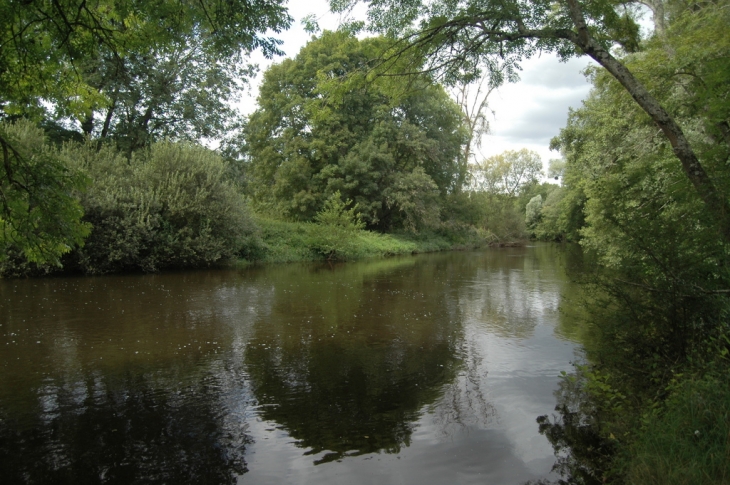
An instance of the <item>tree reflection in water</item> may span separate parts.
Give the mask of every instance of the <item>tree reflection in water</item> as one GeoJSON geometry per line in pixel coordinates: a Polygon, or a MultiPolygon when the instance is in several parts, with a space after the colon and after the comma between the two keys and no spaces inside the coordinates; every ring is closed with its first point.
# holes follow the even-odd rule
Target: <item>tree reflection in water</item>
{"type": "Polygon", "coordinates": [[[554,347],[565,347],[552,336],[564,276],[556,270],[554,249],[540,247],[391,259],[335,266],[287,265],[148,276],[0,281],[0,314],[0,483],[234,483],[237,479],[279,483],[297,475],[302,483],[341,483],[339,473],[351,473],[353,483],[372,483],[375,464],[382,477],[398,472],[422,483],[444,483],[455,469],[475,483],[487,472],[500,484],[508,477],[534,477],[530,463],[544,459],[532,417],[549,411],[554,405],[550,392],[538,386],[558,373],[567,358],[554,347]],[[310,466],[350,456],[391,452],[399,455],[344,460],[336,466],[310,466]],[[245,446],[252,473],[243,476],[245,446]],[[250,445],[247,432],[258,441],[250,445]]]}
{"type": "Polygon", "coordinates": [[[4,484],[25,483],[80,484],[107,483],[116,484],[159,483],[235,484],[235,476],[245,472],[244,449],[247,440],[242,423],[235,423],[221,412],[223,408],[213,377],[202,378],[194,384],[163,391],[154,377],[129,372],[118,377],[87,375],[84,379],[59,385],[50,384],[39,390],[38,409],[28,410],[24,417],[3,418],[0,422],[0,475],[4,484]]]}
{"type": "Polygon", "coordinates": [[[259,402],[262,419],[275,422],[289,433],[308,454],[315,455],[326,452],[315,460],[315,464],[373,452],[399,453],[401,447],[409,445],[414,424],[425,406],[435,401],[442,393],[447,383],[452,382],[462,365],[456,350],[463,338],[456,307],[446,300],[447,280],[435,277],[439,265],[415,265],[411,259],[405,272],[395,263],[359,277],[350,273],[361,267],[339,267],[327,275],[320,274],[314,286],[307,274],[291,272],[287,291],[279,293],[270,314],[256,323],[253,344],[246,350],[246,361],[253,393],[259,402]]]}

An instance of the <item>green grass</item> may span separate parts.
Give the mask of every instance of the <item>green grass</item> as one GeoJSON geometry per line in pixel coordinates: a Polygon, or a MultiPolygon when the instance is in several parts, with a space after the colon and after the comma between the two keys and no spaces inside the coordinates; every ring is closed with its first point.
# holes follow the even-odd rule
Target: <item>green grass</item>
{"type": "Polygon", "coordinates": [[[313,261],[330,259],[343,260],[358,260],[396,255],[473,248],[487,245],[488,241],[483,235],[475,231],[447,232],[383,234],[364,230],[349,230],[338,227],[309,223],[288,222],[258,217],[256,222],[260,229],[260,239],[256,246],[250,250],[246,259],[267,263],[313,261]]]}
{"type": "Polygon", "coordinates": [[[688,379],[678,386],[659,412],[649,417],[632,449],[628,465],[627,483],[633,485],[730,485],[730,376],[726,372],[719,376],[707,376],[698,380],[688,379]]]}

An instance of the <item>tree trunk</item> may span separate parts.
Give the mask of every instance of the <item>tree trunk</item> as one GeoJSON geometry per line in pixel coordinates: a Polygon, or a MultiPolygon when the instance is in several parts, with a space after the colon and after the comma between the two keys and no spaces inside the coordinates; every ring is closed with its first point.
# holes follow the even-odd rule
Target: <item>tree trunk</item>
{"type": "Polygon", "coordinates": [[[652,119],[667,137],[675,154],[680,161],[684,171],[715,220],[726,243],[730,243],[730,205],[727,200],[717,189],[709,176],[702,166],[680,127],[671,116],[622,63],[616,59],[590,36],[582,13],[576,0],[567,0],[571,16],[578,32],[576,37],[569,39],[584,52],[606,69],[628,92],[637,103],[652,119]]]}
{"type": "Polygon", "coordinates": [[[88,136],[92,135],[94,124],[94,114],[91,110],[81,124],[81,127],[84,134],[88,136]]]}

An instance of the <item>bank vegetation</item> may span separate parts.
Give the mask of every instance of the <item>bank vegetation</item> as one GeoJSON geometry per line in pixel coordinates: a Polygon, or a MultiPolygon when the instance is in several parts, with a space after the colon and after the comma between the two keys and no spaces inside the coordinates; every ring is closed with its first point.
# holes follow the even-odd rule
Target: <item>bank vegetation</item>
{"type": "MultiPolygon", "coordinates": [[[[585,361],[563,377],[556,414],[539,418],[540,429],[555,446],[560,484],[727,484],[730,479],[730,260],[730,5],[727,0],[578,1],[442,0],[368,1],[368,22],[345,22],[339,32],[320,32],[295,56],[267,69],[255,112],[244,118],[229,108],[254,70],[243,55],[259,48],[267,57],[279,54],[278,41],[263,34],[288,28],[292,20],[280,1],[114,3],[65,0],[23,3],[0,0],[0,271],[5,277],[71,272],[90,274],[203,267],[240,262],[350,259],[538,239],[580,243],[586,256],[583,270],[572,275],[583,282],[580,301],[585,361]],[[550,164],[551,183],[543,182],[542,161],[526,149],[480,159],[477,141],[488,128],[484,99],[470,110],[464,96],[447,96],[447,87],[463,94],[476,82],[488,92],[505,82],[517,80],[521,60],[548,50],[563,59],[585,54],[598,64],[588,72],[594,89],[551,144],[562,156],[550,164]],[[648,7],[654,30],[643,36],[638,21],[648,7]],[[203,140],[218,142],[216,151],[201,145],[203,140]]],[[[357,0],[332,0],[333,12],[350,12],[357,0]]]]}

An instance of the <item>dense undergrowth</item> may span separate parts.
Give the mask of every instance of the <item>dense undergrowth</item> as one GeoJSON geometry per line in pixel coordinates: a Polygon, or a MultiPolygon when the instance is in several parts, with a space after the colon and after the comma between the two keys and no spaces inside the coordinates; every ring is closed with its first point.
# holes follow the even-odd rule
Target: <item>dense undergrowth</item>
{"type": "MultiPolygon", "coordinates": [[[[555,417],[540,417],[540,429],[555,446],[562,484],[611,484],[724,485],[730,483],[728,468],[730,461],[730,262],[727,235],[682,168],[666,138],[657,134],[657,127],[615,80],[602,71],[593,72],[593,90],[580,109],[571,112],[567,125],[552,142],[567,157],[562,186],[549,195],[535,219],[533,230],[537,236],[577,240],[596,264],[572,276],[583,281],[580,304],[585,361],[562,380],[555,417]]],[[[647,41],[640,51],[622,59],[680,123],[717,190],[726,200],[730,190],[728,163],[730,153],[728,88],[730,76],[730,30],[730,10],[727,0],[701,4],[673,3],[668,31],[647,41]]]]}

